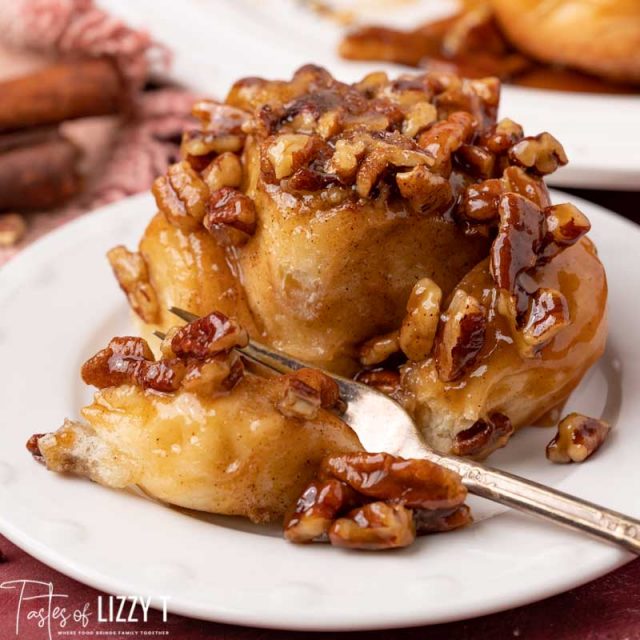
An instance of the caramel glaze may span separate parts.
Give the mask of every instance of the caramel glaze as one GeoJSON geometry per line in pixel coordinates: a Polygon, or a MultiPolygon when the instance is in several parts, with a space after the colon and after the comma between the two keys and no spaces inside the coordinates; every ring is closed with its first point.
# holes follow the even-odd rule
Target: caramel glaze
{"type": "Polygon", "coordinates": [[[567,249],[542,268],[538,268],[522,279],[530,288],[549,287],[559,290],[567,299],[571,321],[531,359],[521,356],[510,333],[509,322],[498,312],[498,294],[488,269],[488,261],[482,261],[457,286],[481,301],[489,311],[485,344],[472,366],[457,380],[446,383],[439,379],[433,357],[418,363],[408,363],[402,371],[403,403],[416,418],[428,443],[438,450],[449,451],[451,447],[451,433],[463,430],[479,419],[497,412],[509,417],[515,428],[542,420],[549,409],[562,403],[579,382],[587,370],[603,353],[607,333],[606,310],[607,286],[604,270],[591,240],[584,239],[567,249]]]}
{"type": "Polygon", "coordinates": [[[222,246],[203,228],[188,232],[183,231],[171,224],[161,213],[157,213],[150,222],[141,240],[139,249],[148,266],[150,281],[158,296],[160,318],[157,324],[148,324],[138,321],[140,333],[154,347],[160,343],[152,334],[157,329],[165,331],[176,324],[176,317],[167,310],[174,305],[200,315],[205,315],[215,310],[234,318],[254,336],[260,333],[249,310],[241,283],[236,276],[236,267],[233,255],[222,246]]]}
{"type": "Polygon", "coordinates": [[[637,86],[609,81],[569,68],[541,63],[512,48],[503,37],[495,25],[484,30],[483,37],[475,39],[471,44],[472,49],[456,55],[447,55],[444,39],[462,15],[456,16],[424,24],[414,30],[406,31],[376,26],[364,26],[346,35],[340,44],[339,51],[342,57],[353,60],[372,61],[386,61],[429,70],[442,70],[470,78],[480,78],[492,75],[509,84],[527,87],[562,91],[613,94],[632,94],[640,92],[637,86]]]}

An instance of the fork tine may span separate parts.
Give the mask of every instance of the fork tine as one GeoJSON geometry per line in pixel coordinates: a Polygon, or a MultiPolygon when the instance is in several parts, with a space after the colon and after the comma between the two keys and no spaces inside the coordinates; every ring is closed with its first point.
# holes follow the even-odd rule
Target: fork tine
{"type": "Polygon", "coordinates": [[[170,312],[186,322],[192,322],[199,319],[199,316],[178,307],[173,306],[169,308],[170,312]]]}
{"type": "Polygon", "coordinates": [[[153,332],[154,335],[161,340],[164,340],[167,334],[157,330],[153,332]]]}

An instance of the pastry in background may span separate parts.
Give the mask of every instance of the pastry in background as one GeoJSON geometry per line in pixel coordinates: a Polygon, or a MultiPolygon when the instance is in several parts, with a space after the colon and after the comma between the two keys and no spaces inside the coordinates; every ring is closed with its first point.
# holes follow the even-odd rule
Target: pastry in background
{"type": "Polygon", "coordinates": [[[338,50],[343,57],[354,60],[382,60],[429,69],[453,72],[466,77],[476,78],[493,75],[505,82],[519,85],[562,90],[611,93],[637,93],[640,80],[640,4],[632,0],[554,0],[542,2],[537,0],[489,0],[480,2],[467,2],[459,13],[446,18],[428,22],[408,31],[399,30],[380,25],[357,27],[344,37],[338,50]]]}

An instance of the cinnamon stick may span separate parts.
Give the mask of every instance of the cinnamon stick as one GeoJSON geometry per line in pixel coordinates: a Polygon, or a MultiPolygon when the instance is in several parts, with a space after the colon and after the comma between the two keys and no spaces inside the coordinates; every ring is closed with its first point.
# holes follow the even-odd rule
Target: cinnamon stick
{"type": "Polygon", "coordinates": [[[36,209],[45,209],[59,205],[79,191],[82,182],[75,166],[81,154],[75,145],[60,135],[54,137],[48,136],[41,141],[27,146],[16,147],[0,154],[0,210],[9,210],[26,211],[36,209]]]}
{"type": "Polygon", "coordinates": [[[8,131],[56,123],[75,118],[112,114],[121,111],[126,104],[126,90],[114,63],[107,58],[70,61],[56,64],[29,75],[0,83],[0,131],[8,131]]]}

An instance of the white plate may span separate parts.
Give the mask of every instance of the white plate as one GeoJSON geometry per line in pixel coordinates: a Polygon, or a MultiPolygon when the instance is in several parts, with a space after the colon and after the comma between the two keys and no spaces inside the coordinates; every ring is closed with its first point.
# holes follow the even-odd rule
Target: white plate
{"type": "MultiPolygon", "coordinates": [[[[157,38],[171,47],[175,54],[172,74],[175,79],[199,91],[223,98],[233,81],[247,75],[287,79],[299,65],[311,62],[328,67],[340,80],[356,81],[370,70],[383,68],[395,74],[411,69],[395,65],[344,61],[337,56],[336,49],[342,30],[335,22],[319,17],[296,0],[184,0],[178,3],[171,0],[101,0],[101,4],[132,23],[149,29],[157,38]]],[[[503,86],[501,114],[520,122],[531,135],[548,129],[563,143],[571,163],[551,176],[549,182],[560,186],[640,190],[640,146],[638,136],[638,120],[640,116],[640,96],[621,96],[571,93],[503,86]]],[[[429,19],[451,13],[457,4],[452,0],[415,0],[411,2],[394,2],[343,0],[339,4],[372,7],[363,20],[409,27],[429,19]]]]}
{"type": "MultiPolygon", "coordinates": [[[[499,611],[551,595],[598,577],[630,560],[630,556],[615,548],[478,501],[473,506],[479,521],[466,530],[421,539],[410,549],[380,554],[349,552],[322,545],[301,547],[287,544],[275,529],[262,529],[233,518],[200,516],[163,506],[131,493],[109,490],[89,482],[46,472],[24,449],[30,434],[54,429],[67,417],[74,417],[91,392],[79,381],[79,365],[115,335],[131,332],[128,311],[103,254],[121,241],[133,247],[155,206],[146,194],[107,207],[45,237],[0,270],[0,341],[2,428],[0,443],[0,531],[38,559],[87,584],[118,594],[171,595],[170,610],[190,616],[256,626],[305,629],[358,629],[437,623],[499,611]]],[[[573,198],[593,220],[593,233],[609,275],[611,331],[607,356],[593,369],[570,400],[568,408],[608,417],[616,427],[602,451],[585,465],[564,466],[547,464],[543,449],[552,432],[533,428],[520,432],[505,450],[492,457],[493,464],[640,517],[637,490],[639,485],[640,343],[637,339],[640,275],[635,259],[640,241],[639,228],[600,208],[573,198]]],[[[555,201],[564,201],[566,195],[555,193],[555,201]]]]}

